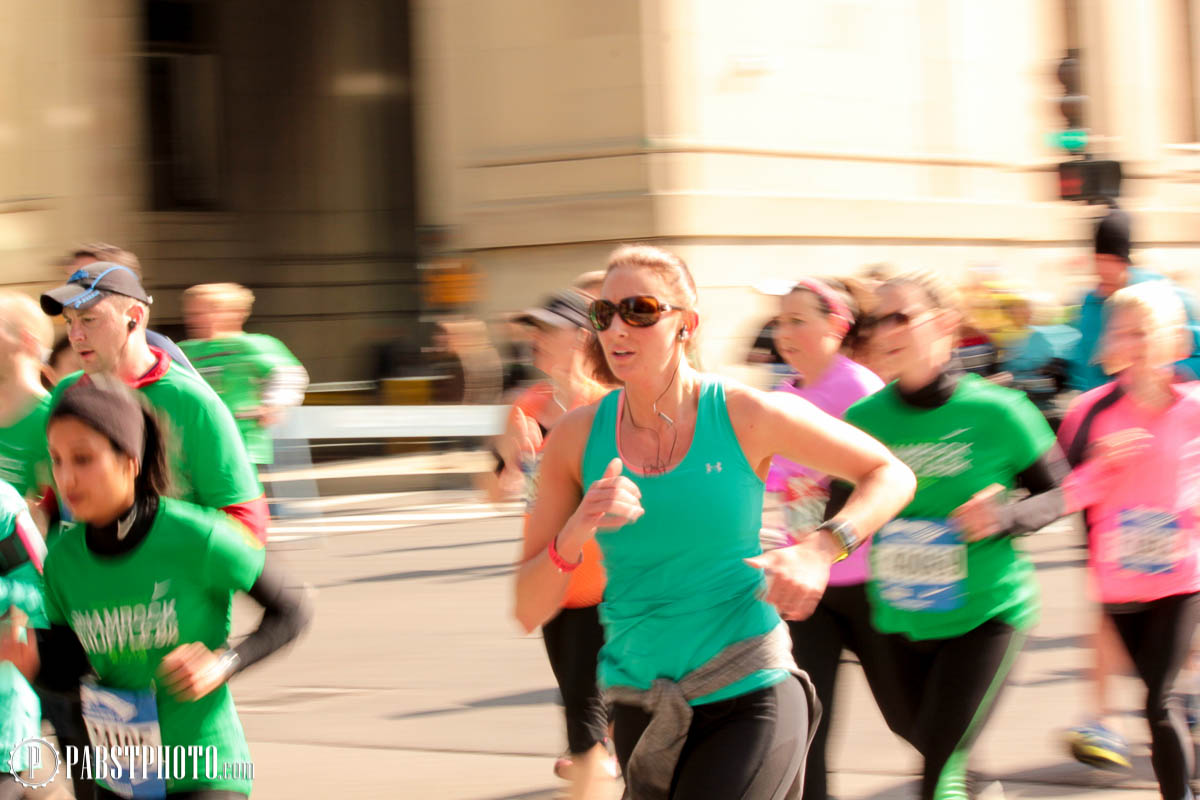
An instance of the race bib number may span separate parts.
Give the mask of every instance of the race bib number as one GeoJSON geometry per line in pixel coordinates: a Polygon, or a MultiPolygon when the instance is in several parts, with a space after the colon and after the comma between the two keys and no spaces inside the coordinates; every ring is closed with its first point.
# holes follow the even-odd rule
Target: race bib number
{"type": "Polygon", "coordinates": [[[797,475],[787,478],[783,509],[785,528],[788,533],[794,536],[812,531],[822,523],[829,498],[829,490],[819,482],[807,476],[797,475]]]}
{"type": "Polygon", "coordinates": [[[92,746],[104,750],[110,765],[107,774],[102,780],[109,790],[121,797],[136,799],[166,797],[166,783],[158,774],[158,764],[143,764],[139,754],[152,748],[156,753],[162,744],[154,693],[149,690],[138,691],[114,689],[91,682],[81,683],[82,714],[92,746]]]}
{"type": "Polygon", "coordinates": [[[527,514],[531,513],[537,497],[539,469],[541,457],[540,453],[531,457],[521,457],[520,468],[524,478],[524,496],[525,510],[527,514]]]}
{"type": "Polygon", "coordinates": [[[881,598],[894,608],[909,611],[951,611],[961,607],[965,599],[967,570],[967,547],[962,539],[958,528],[942,520],[920,519],[896,519],[886,525],[875,535],[872,546],[872,578],[878,582],[881,598]]]}
{"type": "Polygon", "coordinates": [[[1182,556],[1182,529],[1178,516],[1169,512],[1140,508],[1123,510],[1118,515],[1118,559],[1122,569],[1149,575],[1166,574],[1174,572],[1182,556]]]}

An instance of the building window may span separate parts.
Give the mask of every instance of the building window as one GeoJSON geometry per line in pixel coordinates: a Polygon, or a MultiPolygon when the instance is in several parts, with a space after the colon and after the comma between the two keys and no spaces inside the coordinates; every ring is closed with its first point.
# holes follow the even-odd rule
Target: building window
{"type": "Polygon", "coordinates": [[[223,149],[221,133],[222,119],[221,67],[215,44],[215,12],[209,0],[146,0],[144,4],[144,72],[147,104],[148,162],[151,206],[153,210],[211,210],[221,206],[223,149]]]}

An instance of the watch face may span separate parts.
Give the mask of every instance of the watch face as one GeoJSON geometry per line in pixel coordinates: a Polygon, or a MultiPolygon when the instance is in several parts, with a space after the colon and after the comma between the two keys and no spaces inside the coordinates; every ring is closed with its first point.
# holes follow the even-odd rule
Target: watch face
{"type": "Polygon", "coordinates": [[[842,521],[837,523],[832,524],[827,528],[844,549],[847,555],[856,548],[859,541],[853,525],[847,521],[842,521]]]}

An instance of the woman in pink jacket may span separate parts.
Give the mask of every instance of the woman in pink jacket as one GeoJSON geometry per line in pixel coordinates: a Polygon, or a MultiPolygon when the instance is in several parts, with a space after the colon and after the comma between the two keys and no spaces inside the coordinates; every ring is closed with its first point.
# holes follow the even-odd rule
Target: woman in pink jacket
{"type": "Polygon", "coordinates": [[[1077,465],[1062,489],[1067,510],[1084,510],[1088,529],[1090,574],[1105,616],[1110,620],[1147,689],[1145,712],[1150,727],[1152,764],[1164,800],[1192,798],[1188,783],[1193,767],[1193,749],[1182,708],[1172,689],[1189,652],[1200,609],[1200,536],[1195,515],[1200,498],[1200,383],[1176,383],[1173,363],[1190,351],[1191,341],[1182,304],[1166,282],[1148,282],[1121,289],[1106,302],[1107,325],[1103,347],[1105,369],[1118,379],[1078,397],[1068,413],[1059,432],[1070,462],[1077,465]]]}

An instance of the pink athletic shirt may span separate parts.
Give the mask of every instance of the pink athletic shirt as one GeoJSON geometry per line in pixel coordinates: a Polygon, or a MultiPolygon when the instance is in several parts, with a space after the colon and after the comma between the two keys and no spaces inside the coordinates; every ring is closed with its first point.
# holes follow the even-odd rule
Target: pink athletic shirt
{"type": "MultiPolygon", "coordinates": [[[[883,388],[883,383],[872,371],[838,353],[818,383],[812,386],[797,387],[791,379],[776,386],[776,391],[785,391],[802,397],[824,412],[841,419],[849,407],[862,398],[883,388]]],[[[829,492],[830,478],[782,457],[777,456],[773,459],[766,483],[766,491],[785,493],[790,491],[794,498],[791,504],[797,515],[799,528],[811,528],[820,524],[829,492]]],[[[834,565],[831,570],[829,584],[837,586],[858,584],[867,580],[869,541],[845,560],[834,565]]]]}
{"type": "MultiPolygon", "coordinates": [[[[1196,509],[1200,499],[1200,382],[1172,385],[1175,401],[1164,411],[1150,411],[1126,396],[1094,417],[1087,441],[1132,428],[1145,429],[1153,438],[1146,451],[1118,470],[1087,460],[1075,468],[1063,487],[1068,510],[1086,509],[1089,526],[1089,562],[1101,603],[1147,602],[1165,597],[1200,591],[1200,537],[1196,522],[1196,509]]],[[[1090,407],[1113,389],[1110,383],[1079,396],[1066,415],[1059,432],[1060,444],[1066,452],[1090,407]]]]}

